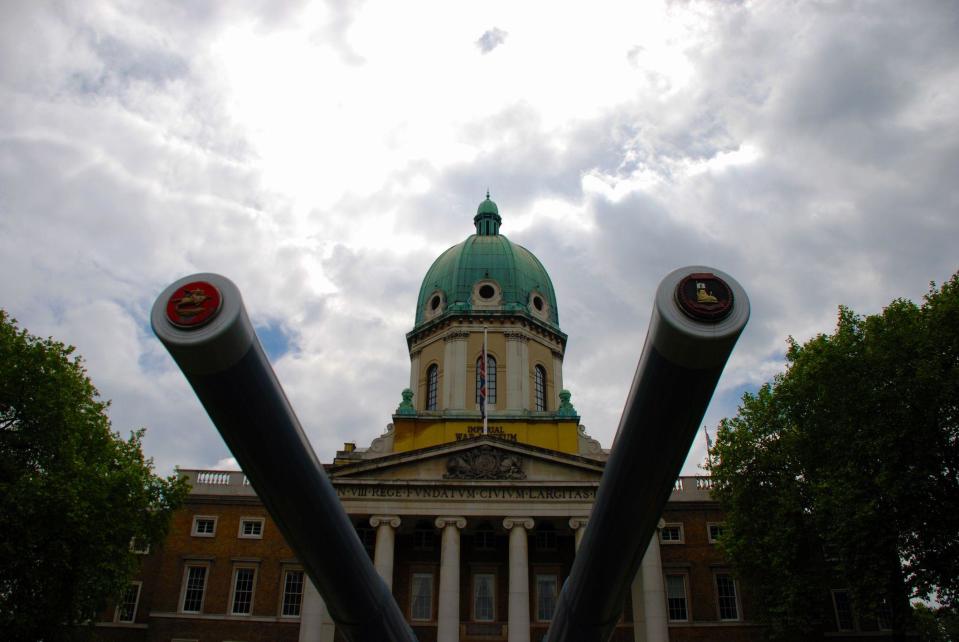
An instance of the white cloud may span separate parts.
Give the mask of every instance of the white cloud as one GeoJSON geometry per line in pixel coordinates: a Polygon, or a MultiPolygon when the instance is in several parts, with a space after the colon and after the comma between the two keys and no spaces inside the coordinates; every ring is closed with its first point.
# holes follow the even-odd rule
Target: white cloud
{"type": "Polygon", "coordinates": [[[482,53],[486,54],[492,51],[496,48],[504,43],[509,33],[496,27],[484,32],[480,38],[475,43],[482,53]]]}
{"type": "MultiPolygon", "coordinates": [[[[570,335],[564,378],[591,434],[610,443],[643,341],[652,295],[661,277],[681,264],[712,264],[735,275],[749,291],[754,313],[706,418],[710,425],[733,410],[740,391],[757,387],[781,368],[787,334],[802,340],[832,327],[839,303],[872,313],[896,296],[920,297],[930,279],[943,280],[956,269],[959,150],[957,52],[948,5],[836,5],[780,3],[602,3],[598,6],[498,3],[416,5],[297,2],[183,6],[135,2],[121,11],[108,2],[77,5],[5,4],[0,9],[0,274],[0,302],[31,331],[77,344],[111,409],[115,430],[149,426],[146,448],[161,468],[227,465],[229,455],[186,383],[148,330],[147,313],[153,298],[168,282],[193,271],[217,270],[239,283],[256,325],[273,328],[287,345],[275,368],[320,456],[327,461],[344,440],[367,443],[383,430],[409,377],[405,342],[420,281],[434,256],[470,233],[472,215],[487,186],[501,207],[504,233],[537,253],[555,280],[562,328],[570,335]],[[509,36],[489,56],[476,49],[477,34],[492,25],[509,36]]],[[[704,445],[697,443],[685,470],[695,472],[704,445]]]]}
{"type": "Polygon", "coordinates": [[[232,470],[236,471],[241,470],[235,458],[231,457],[227,457],[217,461],[214,465],[212,469],[219,470],[232,470]]]}

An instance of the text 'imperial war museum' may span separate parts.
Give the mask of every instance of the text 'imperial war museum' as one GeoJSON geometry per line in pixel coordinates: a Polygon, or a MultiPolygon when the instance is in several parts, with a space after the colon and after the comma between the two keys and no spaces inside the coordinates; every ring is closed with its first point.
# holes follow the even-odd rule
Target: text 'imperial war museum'
{"type": "MultiPolygon", "coordinates": [[[[536,641],[545,635],[589,517],[609,452],[586,434],[562,380],[567,335],[560,329],[557,299],[548,273],[533,254],[500,234],[501,216],[488,195],[474,216],[475,234],[441,254],[426,273],[419,293],[413,328],[406,336],[411,364],[409,384],[386,432],[364,449],[348,443],[325,469],[360,538],[420,641],[536,641]]],[[[332,641],[339,637],[321,599],[242,472],[181,470],[193,487],[186,506],[175,515],[171,533],[162,547],[144,553],[141,574],[118,605],[97,624],[101,639],[182,641],[332,641]]],[[[711,640],[716,642],[760,639],[761,628],[750,622],[749,602],[714,544],[722,528],[722,513],[710,497],[708,477],[679,478],[631,587],[612,639],[623,641],[711,640]]]]}

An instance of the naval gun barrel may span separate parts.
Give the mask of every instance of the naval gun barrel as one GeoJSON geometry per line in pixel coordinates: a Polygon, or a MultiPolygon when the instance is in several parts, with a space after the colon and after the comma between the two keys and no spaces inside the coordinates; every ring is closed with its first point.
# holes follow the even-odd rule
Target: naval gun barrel
{"type": "Polygon", "coordinates": [[[351,642],[416,640],[387,586],[375,570],[333,488],[302,429],[255,334],[236,286],[225,277],[206,273],[182,278],[165,289],[153,306],[150,320],[154,331],[183,372],[219,432],[323,598],[337,629],[351,642]]]}
{"type": "Polygon", "coordinates": [[[628,588],[637,572],[729,356],[748,319],[750,308],[745,291],[733,278],[717,270],[699,265],[675,270],[660,283],[656,294],[650,324],[642,353],[580,547],[559,598],[552,623],[545,639],[551,642],[607,642],[620,618],[628,588]]]}

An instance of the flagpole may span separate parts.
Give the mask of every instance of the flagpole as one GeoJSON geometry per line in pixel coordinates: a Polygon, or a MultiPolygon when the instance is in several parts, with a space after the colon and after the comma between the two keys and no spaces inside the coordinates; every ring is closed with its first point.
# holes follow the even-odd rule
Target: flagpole
{"type": "MultiPolygon", "coordinates": [[[[488,396],[488,383],[484,382],[486,386],[486,393],[482,399],[483,407],[483,434],[488,435],[488,410],[487,406],[488,396]]],[[[484,373],[488,368],[487,335],[487,327],[484,325],[483,344],[483,352],[482,356],[484,373]]],[[[488,377],[488,372],[486,372],[486,377],[488,377]]]]}

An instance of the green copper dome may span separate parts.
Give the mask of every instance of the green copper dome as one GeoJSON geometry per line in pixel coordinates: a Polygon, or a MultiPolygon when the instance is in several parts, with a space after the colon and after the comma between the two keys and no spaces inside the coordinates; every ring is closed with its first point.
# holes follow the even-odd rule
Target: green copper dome
{"type": "Polygon", "coordinates": [[[477,233],[447,250],[438,257],[427,272],[421,286],[417,304],[414,332],[423,324],[444,317],[463,314],[514,315],[524,316],[559,331],[557,303],[551,279],[542,264],[530,251],[498,233],[501,220],[496,204],[487,197],[480,205],[474,218],[477,233]]]}
{"type": "Polygon", "coordinates": [[[489,199],[488,194],[487,197],[479,206],[477,211],[477,215],[490,214],[494,214],[498,215],[498,208],[495,202],[489,199]]]}

